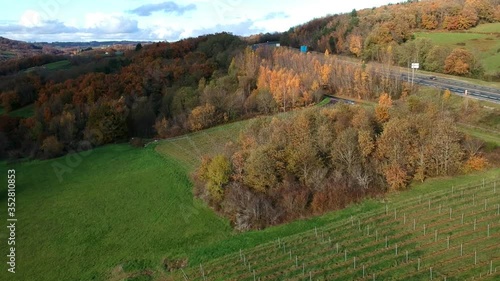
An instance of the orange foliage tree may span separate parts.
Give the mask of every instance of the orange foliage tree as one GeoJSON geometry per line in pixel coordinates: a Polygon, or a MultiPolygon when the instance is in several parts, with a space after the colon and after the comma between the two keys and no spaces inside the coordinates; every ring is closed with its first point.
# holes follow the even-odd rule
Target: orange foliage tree
{"type": "Polygon", "coordinates": [[[378,104],[375,109],[376,117],[377,121],[380,123],[384,123],[388,121],[390,117],[389,111],[392,106],[392,100],[388,93],[384,93],[380,96],[378,104]]]}

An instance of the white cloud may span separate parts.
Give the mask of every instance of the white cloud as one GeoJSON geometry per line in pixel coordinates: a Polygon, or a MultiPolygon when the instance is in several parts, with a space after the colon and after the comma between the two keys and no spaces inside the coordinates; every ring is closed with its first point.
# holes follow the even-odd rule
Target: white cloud
{"type": "Polygon", "coordinates": [[[32,10],[28,10],[23,13],[23,14],[20,19],[19,22],[20,25],[26,27],[35,27],[42,26],[43,24],[43,20],[41,14],[36,11],[32,10]]]}
{"type": "Polygon", "coordinates": [[[397,1],[385,0],[363,0],[342,1],[320,0],[254,0],[250,1],[238,0],[132,0],[128,1],[110,0],[88,0],[84,2],[71,2],[67,0],[41,1],[46,4],[27,10],[21,9],[12,21],[6,18],[0,22],[0,34],[15,39],[26,39],[41,41],[60,40],[107,40],[111,38],[121,40],[162,40],[175,41],[183,38],[216,32],[227,31],[237,35],[248,35],[261,32],[285,31],[292,27],[306,22],[314,18],[341,12],[348,12],[354,8],[369,7],[397,1]],[[60,5],[51,5],[56,2],[60,5]]]}
{"type": "Polygon", "coordinates": [[[85,28],[91,30],[95,33],[100,32],[107,34],[118,33],[133,33],[138,31],[138,22],[135,20],[127,18],[125,16],[118,14],[91,13],[90,13],[85,16],[85,28]]]}
{"type": "Polygon", "coordinates": [[[135,9],[128,11],[130,13],[145,17],[150,16],[152,13],[162,11],[165,13],[175,13],[181,15],[189,11],[196,10],[196,5],[192,4],[186,5],[178,5],[177,3],[170,1],[154,4],[145,4],[135,9]]]}

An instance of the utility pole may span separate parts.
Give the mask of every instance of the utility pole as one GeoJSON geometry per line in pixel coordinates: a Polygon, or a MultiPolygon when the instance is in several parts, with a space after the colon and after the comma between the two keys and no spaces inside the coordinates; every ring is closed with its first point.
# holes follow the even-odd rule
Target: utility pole
{"type": "Polygon", "coordinates": [[[412,75],[411,84],[413,90],[414,80],[415,68],[412,68],[412,75]]]}
{"type": "Polygon", "coordinates": [[[411,85],[413,90],[414,81],[415,71],[415,70],[420,68],[418,67],[420,66],[419,63],[412,63],[411,67],[412,69],[412,80],[411,85]]]}
{"type": "Polygon", "coordinates": [[[408,58],[408,62],[407,75],[407,82],[410,83],[410,61],[408,58]]]}

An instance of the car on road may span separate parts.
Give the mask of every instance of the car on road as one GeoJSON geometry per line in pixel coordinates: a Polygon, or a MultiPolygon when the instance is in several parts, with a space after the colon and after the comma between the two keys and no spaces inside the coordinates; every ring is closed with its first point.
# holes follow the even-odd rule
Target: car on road
{"type": "Polygon", "coordinates": [[[436,76],[430,76],[429,79],[432,80],[437,80],[436,76]]]}

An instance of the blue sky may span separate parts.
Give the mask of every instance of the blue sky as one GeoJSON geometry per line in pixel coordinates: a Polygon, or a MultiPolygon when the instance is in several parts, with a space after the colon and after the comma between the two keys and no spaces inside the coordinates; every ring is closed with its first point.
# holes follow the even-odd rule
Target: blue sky
{"type": "Polygon", "coordinates": [[[12,1],[0,11],[0,36],[25,41],[91,41],[114,40],[175,41],[183,38],[210,33],[225,31],[244,36],[263,32],[285,31],[291,27],[328,14],[348,12],[354,9],[369,8],[399,1],[381,0],[357,0],[343,1],[321,0],[254,0],[250,1],[238,0],[174,0],[170,1],[158,0],[89,0],[81,1],[59,0],[24,0],[22,1],[12,1]]]}

